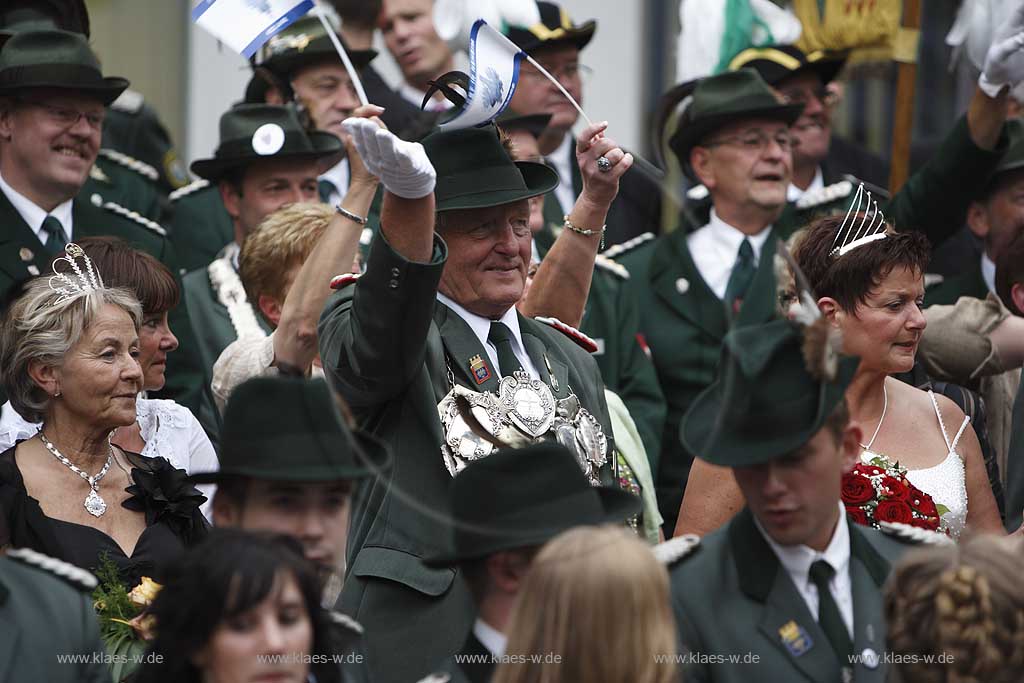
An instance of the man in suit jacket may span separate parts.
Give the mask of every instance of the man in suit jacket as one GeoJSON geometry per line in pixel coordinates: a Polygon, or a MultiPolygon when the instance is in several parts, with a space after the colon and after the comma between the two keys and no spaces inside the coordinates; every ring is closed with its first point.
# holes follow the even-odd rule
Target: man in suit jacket
{"type": "MultiPolygon", "coordinates": [[[[111,235],[124,239],[132,246],[152,254],[178,273],[175,255],[161,226],[111,200],[86,184],[98,156],[106,107],[129,85],[126,79],[102,76],[99,63],[82,34],[55,30],[22,31],[9,38],[0,52],[0,301],[5,301],[25,279],[50,271],[52,261],[68,241],[87,236],[111,235]]],[[[164,394],[191,408],[197,408],[204,381],[193,352],[194,344],[187,306],[184,301],[170,313],[170,325],[182,344],[179,351],[170,357],[164,394]]]]}
{"type": "MultiPolygon", "coordinates": [[[[747,505],[729,524],[697,542],[685,535],[668,544],[686,543],[688,552],[670,571],[672,601],[683,646],[684,680],[724,682],[760,680],[783,681],[886,681],[885,636],[881,590],[893,562],[906,546],[877,530],[848,521],[840,497],[841,477],[858,462],[862,432],[858,424],[850,422],[844,394],[859,362],[856,358],[829,359],[828,342],[815,346],[798,325],[783,320],[735,329],[724,338],[721,377],[700,395],[683,420],[680,436],[690,450],[714,465],[731,467],[747,505]]],[[[948,542],[948,538],[907,525],[894,525],[892,534],[948,542]]]]}
{"type": "MultiPolygon", "coordinates": [[[[547,435],[558,420],[564,436],[576,432],[589,446],[574,453],[592,481],[611,482],[610,427],[598,365],[563,332],[517,314],[530,260],[529,197],[541,195],[557,183],[557,175],[544,164],[513,161],[492,127],[434,133],[420,147],[357,120],[348,122],[360,156],[386,189],[380,235],[373,241],[363,277],[328,301],[318,326],[322,366],[365,428],[387,439],[395,460],[390,473],[356,491],[349,544],[349,572],[338,608],[365,624],[371,671],[378,680],[414,680],[461,647],[474,615],[469,593],[455,570],[426,568],[420,559],[444,548],[451,505],[448,490],[452,475],[494,448],[448,409],[455,394],[492,406],[486,421],[504,439],[530,440],[547,435]],[[495,407],[499,392],[511,401],[511,412],[495,407]],[[405,162],[389,165],[397,149],[405,162]],[[438,226],[435,236],[433,210],[436,201],[438,226]]],[[[590,137],[578,144],[586,159],[587,202],[569,218],[579,230],[592,230],[596,240],[628,158],[609,138],[590,137]],[[613,164],[607,172],[598,171],[597,158],[603,154],[613,164]]]]}

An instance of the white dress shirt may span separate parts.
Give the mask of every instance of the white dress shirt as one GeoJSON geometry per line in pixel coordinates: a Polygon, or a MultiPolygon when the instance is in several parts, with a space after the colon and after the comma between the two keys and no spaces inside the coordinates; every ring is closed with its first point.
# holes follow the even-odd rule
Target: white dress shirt
{"type": "Polygon", "coordinates": [[[347,191],[350,181],[350,172],[348,159],[343,159],[334,166],[319,176],[319,180],[325,180],[331,183],[333,187],[326,202],[332,207],[339,205],[347,191]]]}
{"type": "Polygon", "coordinates": [[[816,561],[823,559],[834,569],[834,574],[829,584],[830,591],[837,605],[852,640],[854,636],[854,620],[851,577],[850,579],[850,541],[849,530],[845,509],[842,503],[836,503],[839,507],[839,519],[830,541],[824,552],[814,550],[805,545],[783,546],[775,542],[765,531],[755,517],[755,524],[789,575],[812,615],[817,619],[819,610],[819,597],[817,588],[809,575],[810,566],[816,561]]]}
{"type": "Polygon", "coordinates": [[[545,157],[545,162],[556,171],[559,177],[559,183],[554,190],[554,194],[564,214],[570,214],[576,200],[572,174],[572,164],[576,162],[572,147],[574,143],[572,135],[566,134],[561,144],[549,156],[545,157]]]}
{"type": "Polygon", "coordinates": [[[73,198],[60,204],[48,213],[13,188],[0,175],[0,189],[29,227],[44,246],[48,238],[48,234],[43,231],[42,224],[47,215],[52,215],[59,220],[69,241],[73,241],[73,227],[72,212],[73,198]]]}
{"type": "Polygon", "coordinates": [[[437,292],[437,300],[447,306],[468,324],[487,352],[494,374],[501,377],[496,347],[488,341],[491,322],[500,322],[506,325],[513,334],[512,350],[522,367],[534,378],[540,379],[540,375],[525,350],[522,339],[516,307],[510,307],[500,319],[495,321],[472,313],[442,293],[437,292]]]}
{"type": "Polygon", "coordinates": [[[805,191],[791,183],[787,189],[787,202],[797,202],[805,193],[824,188],[824,182],[823,175],[820,165],[816,170],[814,177],[805,191]]]}
{"type": "Polygon", "coordinates": [[[476,637],[492,655],[494,657],[499,658],[504,656],[507,648],[507,637],[489,625],[481,619],[476,618],[473,628],[473,633],[476,637]]]}
{"type": "MultiPolygon", "coordinates": [[[[408,83],[403,81],[398,91],[401,96],[415,106],[417,110],[421,109],[426,92],[414,87],[408,83]]],[[[454,105],[444,97],[440,99],[433,97],[427,104],[426,111],[435,112],[442,112],[451,109],[454,105]]]]}
{"type": "Polygon", "coordinates": [[[981,259],[981,275],[989,291],[989,292],[996,293],[995,279],[996,271],[996,264],[990,259],[986,253],[982,252],[981,259]]]}
{"type": "Polygon", "coordinates": [[[757,234],[749,236],[721,220],[712,208],[709,223],[695,231],[687,237],[687,245],[699,273],[718,298],[723,298],[743,240],[748,238],[753,250],[756,268],[759,263],[762,249],[770,233],[770,225],[757,234]]]}

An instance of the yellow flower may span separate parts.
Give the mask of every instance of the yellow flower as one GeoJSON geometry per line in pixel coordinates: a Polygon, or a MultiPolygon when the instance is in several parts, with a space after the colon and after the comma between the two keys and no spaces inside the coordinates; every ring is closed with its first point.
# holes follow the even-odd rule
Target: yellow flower
{"type": "Polygon", "coordinates": [[[128,595],[130,601],[135,605],[141,608],[148,606],[155,598],[162,586],[148,577],[142,577],[140,582],[128,595]]]}

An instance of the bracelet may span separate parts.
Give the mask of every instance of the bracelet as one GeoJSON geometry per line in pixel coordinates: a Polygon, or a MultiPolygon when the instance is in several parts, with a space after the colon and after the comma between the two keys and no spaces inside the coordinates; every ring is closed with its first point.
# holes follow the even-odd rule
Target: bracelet
{"type": "Polygon", "coordinates": [[[582,229],[572,223],[570,219],[569,215],[564,215],[563,227],[584,236],[588,237],[599,234],[601,237],[601,248],[603,251],[604,245],[604,240],[606,229],[606,225],[603,225],[600,230],[590,229],[582,229]]]}
{"type": "Polygon", "coordinates": [[[368,221],[366,217],[362,217],[344,208],[340,204],[335,207],[337,212],[344,217],[360,225],[365,226],[368,221]]]}

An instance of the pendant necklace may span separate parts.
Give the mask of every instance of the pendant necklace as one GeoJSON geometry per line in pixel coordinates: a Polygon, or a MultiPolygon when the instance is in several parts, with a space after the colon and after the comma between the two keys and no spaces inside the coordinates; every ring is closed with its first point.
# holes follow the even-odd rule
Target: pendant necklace
{"type": "Polygon", "coordinates": [[[888,401],[886,386],[883,383],[883,406],[877,426],[871,438],[867,444],[860,443],[860,446],[866,451],[871,452],[871,449],[883,423],[886,414],[888,401]]]}
{"type": "Polygon", "coordinates": [[[90,491],[83,504],[87,512],[95,517],[100,517],[106,512],[107,505],[103,498],[98,494],[99,482],[107,473],[113,461],[113,450],[110,446],[106,462],[96,475],[92,476],[76,466],[66,457],[46,438],[41,430],[38,435],[45,447],[62,463],[72,471],[84,479],[90,485],[90,491]]]}

